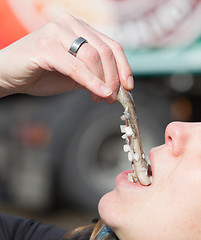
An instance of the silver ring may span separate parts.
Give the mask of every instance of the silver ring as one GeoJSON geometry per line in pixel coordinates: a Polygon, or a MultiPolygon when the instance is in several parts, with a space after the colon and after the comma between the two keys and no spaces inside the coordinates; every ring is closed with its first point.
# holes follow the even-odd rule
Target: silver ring
{"type": "Polygon", "coordinates": [[[87,40],[81,37],[80,37],[76,39],[72,44],[69,50],[69,54],[70,53],[74,56],[76,56],[77,53],[82,44],[86,43],[87,41],[87,40]]]}

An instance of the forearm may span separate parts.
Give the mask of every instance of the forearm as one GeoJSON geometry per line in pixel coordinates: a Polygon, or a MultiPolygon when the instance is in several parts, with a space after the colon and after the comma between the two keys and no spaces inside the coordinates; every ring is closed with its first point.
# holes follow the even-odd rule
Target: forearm
{"type": "Polygon", "coordinates": [[[32,219],[24,219],[20,217],[13,216],[4,214],[0,214],[0,233],[1,239],[8,240],[12,239],[17,240],[30,240],[28,239],[37,240],[61,240],[63,235],[68,231],[65,230],[55,226],[42,224],[32,219]]]}

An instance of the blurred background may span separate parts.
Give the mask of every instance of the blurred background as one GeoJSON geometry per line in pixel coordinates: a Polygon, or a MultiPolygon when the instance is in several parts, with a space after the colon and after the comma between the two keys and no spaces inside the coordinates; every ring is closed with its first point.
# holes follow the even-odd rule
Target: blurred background
{"type": "MultiPolygon", "coordinates": [[[[122,171],[130,168],[127,158],[122,149],[123,142],[119,129],[123,108],[117,103],[111,106],[104,103],[94,104],[86,91],[77,91],[58,96],[48,97],[37,97],[21,95],[15,95],[3,98],[0,102],[0,211],[30,217],[34,217],[47,223],[53,223],[68,228],[85,223],[97,215],[97,205],[100,198],[103,194],[113,189],[116,175],[122,171]]],[[[61,12],[67,11],[73,15],[86,21],[91,25],[122,44],[132,69],[135,80],[135,87],[133,94],[135,100],[144,149],[146,156],[151,147],[164,143],[164,133],[166,125],[172,121],[201,121],[200,107],[201,95],[201,0],[195,0],[90,0],[0,0],[0,48],[3,48],[44,24],[61,12]]]]}

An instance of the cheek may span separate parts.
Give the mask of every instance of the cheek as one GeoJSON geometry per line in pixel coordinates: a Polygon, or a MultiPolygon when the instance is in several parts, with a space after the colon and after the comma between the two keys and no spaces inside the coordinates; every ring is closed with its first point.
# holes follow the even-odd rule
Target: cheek
{"type": "Polygon", "coordinates": [[[152,224],[159,227],[162,232],[163,229],[163,236],[167,233],[173,237],[169,239],[184,239],[182,237],[186,236],[185,240],[186,239],[200,239],[201,219],[201,173],[197,174],[197,171],[188,171],[187,172],[185,168],[183,173],[178,171],[180,178],[176,176],[171,176],[171,180],[166,184],[165,188],[160,191],[157,198],[158,204],[155,208],[157,213],[156,218],[152,219],[152,224]]]}

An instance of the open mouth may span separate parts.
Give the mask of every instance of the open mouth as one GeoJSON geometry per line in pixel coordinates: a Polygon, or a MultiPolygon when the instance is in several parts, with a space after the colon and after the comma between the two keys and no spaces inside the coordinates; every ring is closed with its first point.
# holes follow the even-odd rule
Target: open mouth
{"type": "MultiPolygon", "coordinates": [[[[133,171],[128,173],[127,177],[130,182],[136,183],[138,182],[138,178],[136,176],[134,168],[134,166],[132,163],[131,167],[133,171]]],[[[151,183],[152,181],[152,173],[151,166],[152,165],[148,164],[147,173],[148,178],[149,176],[151,183]]],[[[148,185],[152,184],[150,183],[151,184],[146,184],[148,185]]]]}

